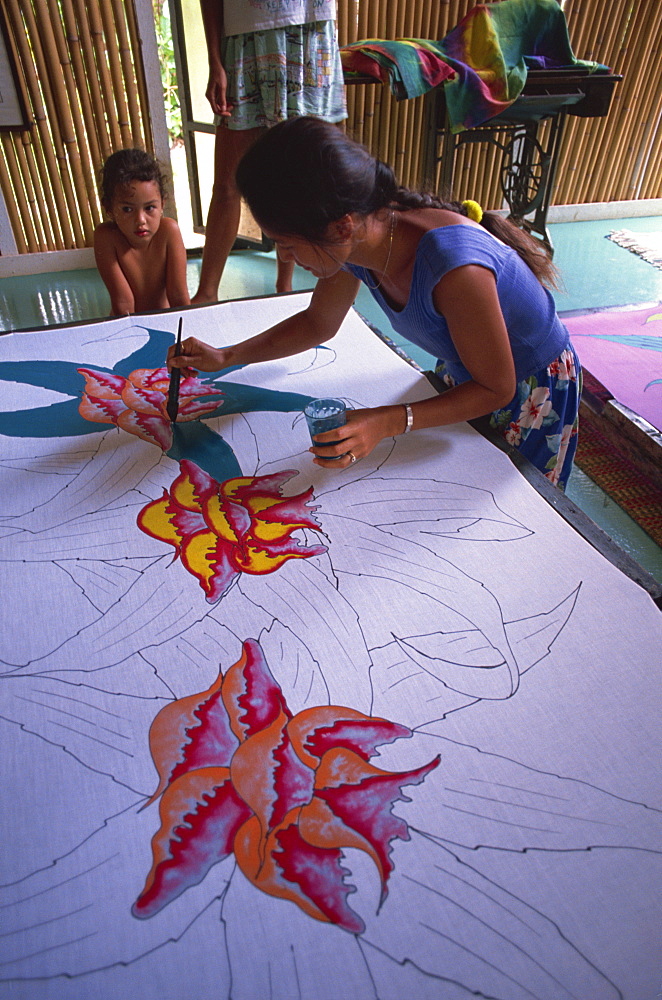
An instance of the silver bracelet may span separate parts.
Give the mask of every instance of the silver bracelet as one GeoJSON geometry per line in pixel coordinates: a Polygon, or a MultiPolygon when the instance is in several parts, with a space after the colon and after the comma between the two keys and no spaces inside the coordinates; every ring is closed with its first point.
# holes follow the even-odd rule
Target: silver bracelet
{"type": "Polygon", "coordinates": [[[412,429],[414,420],[412,408],[410,404],[403,404],[406,412],[406,426],[403,434],[409,433],[412,429]]]}

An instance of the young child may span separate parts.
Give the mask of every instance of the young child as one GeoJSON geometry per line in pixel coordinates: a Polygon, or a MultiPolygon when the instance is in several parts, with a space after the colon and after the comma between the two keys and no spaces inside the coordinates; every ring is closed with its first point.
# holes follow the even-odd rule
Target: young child
{"type": "Polygon", "coordinates": [[[344,468],[369,454],[380,440],[421,428],[446,425],[490,414],[492,425],[555,484],[565,486],[576,450],[581,367],[545,283],[553,283],[554,269],[536,240],[497,214],[483,211],[475,202],[449,202],[399,186],[391,169],[332,125],[307,117],[288,120],[265,132],[243,157],[236,174],[237,185],[265,234],[273,240],[282,259],[298,262],[318,279],[308,308],[247,341],[217,350],[189,337],[177,359],[171,349],[168,364],[208,371],[284,357],[310,349],[335,336],[363,281],[396,330],[437,357],[448,391],[417,402],[348,411],[346,426],[316,436],[315,463],[325,468],[344,468]]]}
{"type": "Polygon", "coordinates": [[[153,156],[140,149],[122,149],[109,156],[100,172],[100,193],[102,205],[111,220],[98,226],[94,235],[94,251],[97,268],[111,296],[111,315],[116,316],[185,306],[191,304],[186,279],[186,252],[178,225],[174,220],[163,216],[163,208],[166,197],[165,182],[159,165],[153,156]]]}

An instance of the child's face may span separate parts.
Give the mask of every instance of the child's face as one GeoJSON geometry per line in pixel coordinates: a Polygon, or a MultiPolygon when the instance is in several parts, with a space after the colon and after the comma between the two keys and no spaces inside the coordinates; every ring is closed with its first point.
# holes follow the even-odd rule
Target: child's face
{"type": "Polygon", "coordinates": [[[144,248],[148,245],[159,228],[163,212],[163,203],[158,184],[154,181],[135,181],[125,187],[117,188],[108,214],[133,248],[144,248]]]}

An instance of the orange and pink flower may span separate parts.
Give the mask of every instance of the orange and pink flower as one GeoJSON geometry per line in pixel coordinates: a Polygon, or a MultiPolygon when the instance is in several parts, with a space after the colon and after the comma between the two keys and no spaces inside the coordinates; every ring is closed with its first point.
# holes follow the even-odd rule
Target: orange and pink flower
{"type": "Polygon", "coordinates": [[[210,603],[218,601],[241,573],[260,575],[272,573],[290,559],[311,557],[327,552],[324,545],[302,546],[292,534],[298,529],[308,528],[320,532],[321,527],[314,517],[315,508],[306,506],[312,497],[312,489],[292,497],[282,496],[282,486],[297,473],[286,471],[265,476],[233,478],[220,483],[192,462],[184,459],[180,464],[180,474],[160,499],[150,502],[139,514],[137,524],[146,534],[172,545],[185,568],[198,579],[210,603]]]}
{"type": "Polygon", "coordinates": [[[158,787],[147,805],[160,797],[160,828],[152,840],[153,864],[133,911],[135,917],[151,917],[191,886],[199,884],[214,865],[233,853],[240,869],[252,884],[269,895],[289,900],[315,919],[337,925],[355,934],[364,931],[363,920],[348,906],[347,897],[356,890],[345,882],[347,871],[342,865],[342,849],[360,849],[372,859],[379,873],[384,901],[393,867],[391,842],[410,839],[406,822],[391,812],[396,801],[408,801],[401,788],[420,783],[439,765],[439,757],[416,769],[395,773],[376,768],[369,762],[377,747],[414,734],[406,727],[344,707],[325,706],[306,709],[293,716],[256,640],[245,640],[241,657],[205,691],[173,701],[158,713],[149,731],[150,750],[159,776],[158,787]]]}
{"type": "MultiPolygon", "coordinates": [[[[166,409],[170,375],[164,366],[158,369],[139,369],[131,372],[128,378],[113,373],[84,368],[76,369],[84,376],[86,385],[79,409],[81,416],[90,421],[113,424],[167,451],[172,446],[172,425],[166,409]]],[[[216,386],[204,384],[198,377],[181,378],[180,387],[178,421],[192,421],[219,408],[219,400],[203,401],[199,397],[211,395],[218,397],[220,393],[216,386]]]]}

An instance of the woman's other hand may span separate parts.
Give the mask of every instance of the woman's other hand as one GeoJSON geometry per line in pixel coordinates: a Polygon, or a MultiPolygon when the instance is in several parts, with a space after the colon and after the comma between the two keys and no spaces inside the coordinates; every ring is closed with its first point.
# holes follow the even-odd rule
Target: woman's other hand
{"type": "Polygon", "coordinates": [[[346,424],[316,436],[313,446],[310,450],[314,455],[314,463],[323,468],[331,468],[344,469],[370,454],[382,439],[402,434],[406,425],[406,413],[403,405],[396,405],[365,409],[348,410],[346,424]]]}

